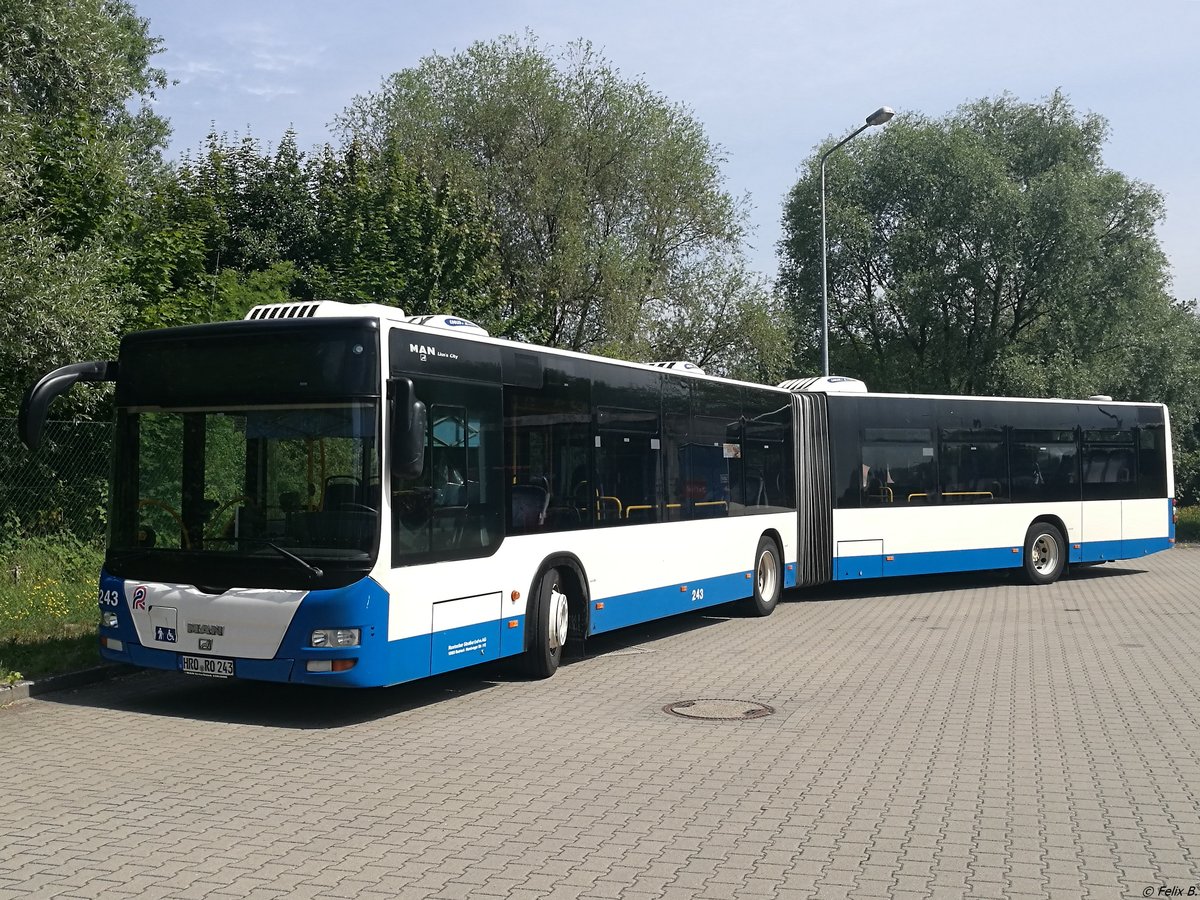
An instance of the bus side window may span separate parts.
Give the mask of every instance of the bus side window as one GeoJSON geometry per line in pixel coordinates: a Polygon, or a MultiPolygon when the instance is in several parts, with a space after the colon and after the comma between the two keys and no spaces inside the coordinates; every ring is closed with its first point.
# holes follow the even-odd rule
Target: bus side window
{"type": "Polygon", "coordinates": [[[400,565],[440,558],[457,558],[479,555],[499,541],[501,497],[498,389],[491,386],[429,378],[416,383],[417,396],[426,404],[428,415],[423,471],[419,478],[392,481],[393,565],[400,565]]]}
{"type": "Polygon", "coordinates": [[[1010,457],[1011,485],[1011,497],[1015,502],[1080,500],[1080,495],[1075,436],[1073,431],[1066,429],[1013,429],[1011,433],[1010,457]]]}
{"type": "Polygon", "coordinates": [[[506,526],[510,534],[571,530],[590,526],[596,500],[588,471],[592,440],[588,381],[547,365],[545,385],[540,388],[510,387],[505,392],[504,446],[506,526]]]}
{"type": "Polygon", "coordinates": [[[600,524],[631,524],[657,521],[659,517],[657,500],[661,440],[658,411],[602,407],[597,410],[598,441],[596,447],[596,479],[598,494],[598,516],[600,524]]]}
{"type": "Polygon", "coordinates": [[[863,491],[863,506],[915,506],[937,502],[938,497],[935,456],[931,430],[924,428],[868,428],[863,431],[862,459],[866,472],[863,491]]]}

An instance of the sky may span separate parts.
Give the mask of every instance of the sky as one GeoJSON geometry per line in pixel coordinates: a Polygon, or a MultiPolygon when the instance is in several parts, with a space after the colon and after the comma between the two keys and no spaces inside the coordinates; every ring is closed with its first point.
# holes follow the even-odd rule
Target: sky
{"type": "Polygon", "coordinates": [[[355,97],[377,90],[383,79],[433,53],[449,55],[479,41],[530,30],[545,44],[561,47],[578,38],[588,39],[624,76],[644,78],[651,88],[690,108],[726,156],[726,190],[750,200],[753,231],[747,257],[755,268],[774,279],[783,202],[804,161],[825,138],[847,135],[879,106],[939,118],[966,102],[1007,92],[1024,101],[1039,101],[1060,88],[1079,111],[1099,113],[1111,124],[1104,164],[1162,192],[1167,212],[1157,232],[1171,266],[1175,296],[1200,298],[1200,122],[1196,101],[1200,82],[1200,0],[965,2],[961,0],[861,0],[851,5],[775,0],[573,3],[568,0],[345,0],[330,2],[133,0],[165,47],[155,61],[174,82],[157,99],[157,110],[173,124],[170,156],[198,149],[209,130],[256,137],[271,145],[291,126],[302,150],[331,140],[330,123],[355,97]]]}

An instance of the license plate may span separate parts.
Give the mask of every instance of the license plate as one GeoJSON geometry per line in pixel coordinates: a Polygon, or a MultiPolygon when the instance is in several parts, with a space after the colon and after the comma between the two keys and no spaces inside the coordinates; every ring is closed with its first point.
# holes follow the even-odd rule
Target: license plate
{"type": "Polygon", "coordinates": [[[181,671],[185,674],[221,678],[234,677],[234,660],[228,659],[182,655],[179,658],[181,671]]]}

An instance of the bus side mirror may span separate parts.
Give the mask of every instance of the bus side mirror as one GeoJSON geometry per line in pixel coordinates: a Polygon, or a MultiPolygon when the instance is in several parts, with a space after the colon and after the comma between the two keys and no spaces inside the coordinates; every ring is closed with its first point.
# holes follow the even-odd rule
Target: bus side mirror
{"type": "Polygon", "coordinates": [[[35,450],[41,443],[42,432],[46,421],[50,404],[79,381],[103,382],[116,381],[118,368],[117,361],[88,361],[60,367],[41,377],[25,394],[21,402],[18,415],[18,435],[28,449],[35,450]]]}
{"type": "Polygon", "coordinates": [[[427,415],[425,404],[416,398],[413,382],[408,377],[390,380],[391,392],[391,474],[394,479],[416,479],[422,474],[426,439],[427,415]]]}

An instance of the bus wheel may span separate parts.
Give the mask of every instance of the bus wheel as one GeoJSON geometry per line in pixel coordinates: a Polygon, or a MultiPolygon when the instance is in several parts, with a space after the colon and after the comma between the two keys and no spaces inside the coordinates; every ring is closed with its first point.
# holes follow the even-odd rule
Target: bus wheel
{"type": "Polygon", "coordinates": [[[765,535],[760,538],[755,555],[755,566],[753,576],[753,595],[742,602],[744,610],[748,615],[763,617],[770,615],[779,601],[782,589],[782,571],[778,548],[774,540],[765,535]]]}
{"type": "Polygon", "coordinates": [[[1024,568],[1027,579],[1033,584],[1048,584],[1057,580],[1064,571],[1066,564],[1066,546],[1064,538],[1058,528],[1047,522],[1039,521],[1030,526],[1026,535],[1024,551],[1024,568]]]}
{"type": "Polygon", "coordinates": [[[547,678],[554,674],[560,663],[568,632],[568,599],[562,589],[559,569],[550,569],[543,575],[538,584],[531,611],[533,620],[530,641],[524,660],[524,668],[527,674],[534,678],[547,678]]]}

